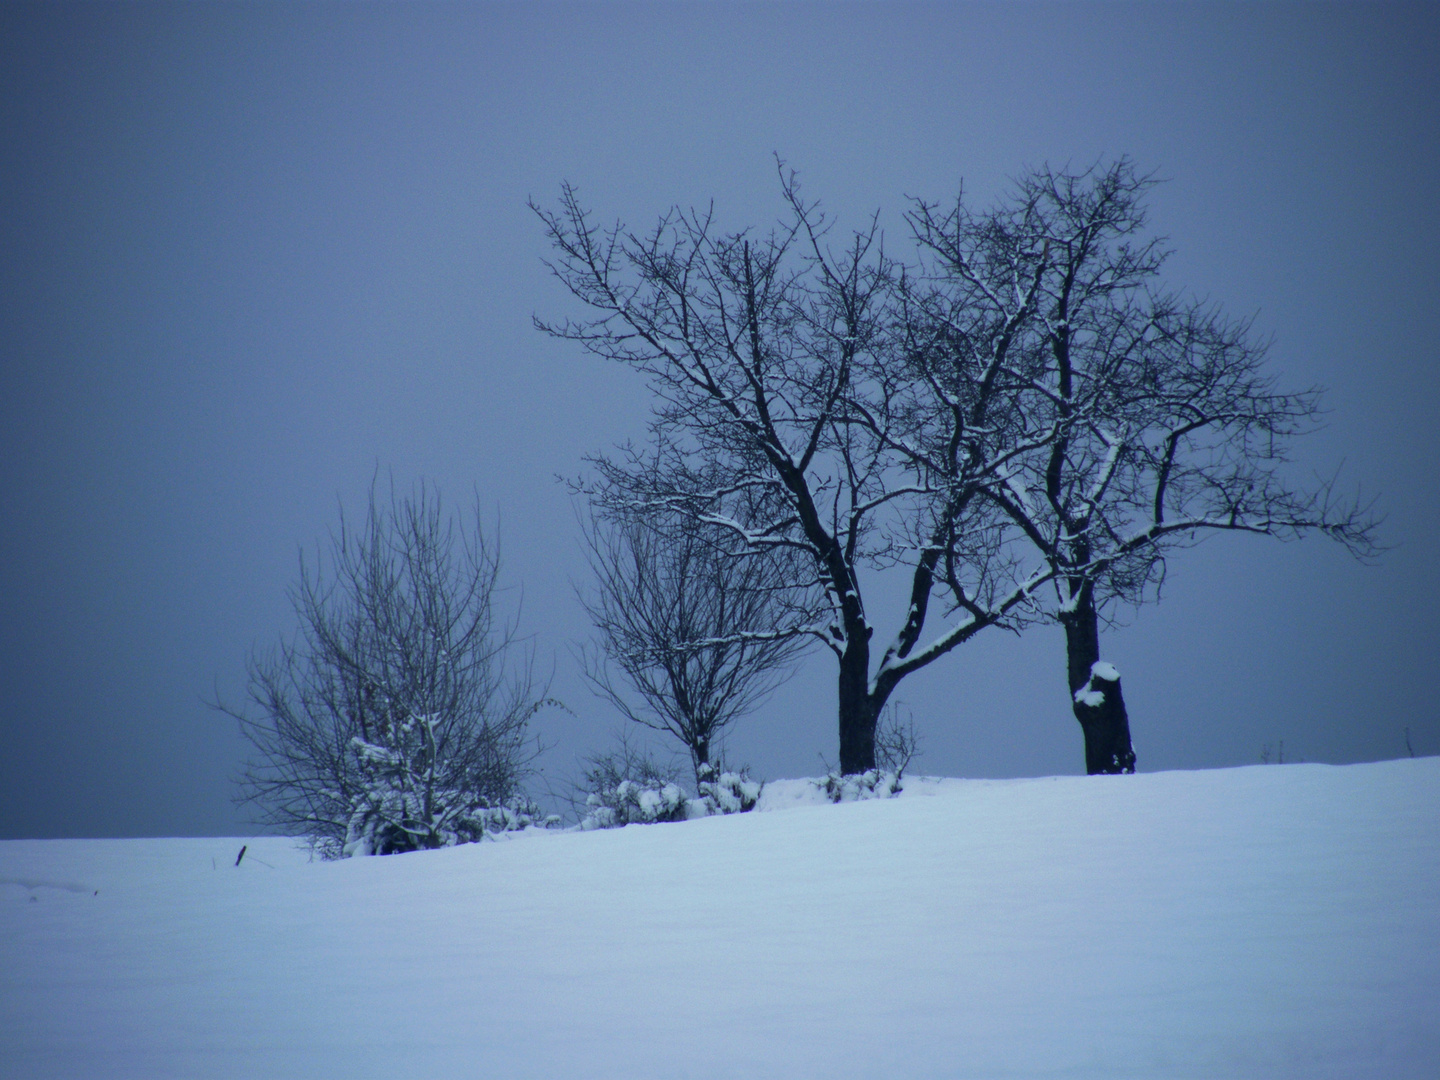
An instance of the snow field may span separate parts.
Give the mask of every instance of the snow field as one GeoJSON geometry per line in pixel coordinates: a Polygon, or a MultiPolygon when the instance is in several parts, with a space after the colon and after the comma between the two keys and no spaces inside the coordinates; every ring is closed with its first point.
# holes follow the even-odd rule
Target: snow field
{"type": "Polygon", "coordinates": [[[1096,1077],[1440,1077],[1440,758],[1336,767],[1315,765],[1019,781],[908,780],[901,798],[828,805],[806,780],[770,784],[756,813],[584,833],[534,834],[433,852],[312,864],[285,840],[260,838],[234,868],[239,839],[0,842],[0,1077],[1096,1077]]]}

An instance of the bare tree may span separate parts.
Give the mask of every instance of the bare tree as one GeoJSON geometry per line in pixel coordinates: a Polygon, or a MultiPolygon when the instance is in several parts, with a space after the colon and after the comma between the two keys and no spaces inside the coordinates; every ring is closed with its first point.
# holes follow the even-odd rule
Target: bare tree
{"type": "Polygon", "coordinates": [[[231,709],[255,753],[242,776],[242,800],[258,806],[264,822],[311,841],[325,858],[355,853],[389,853],[470,840],[516,823],[523,781],[533,754],[527,723],[544,702],[528,653],[517,658],[516,627],[494,611],[499,555],[482,534],[478,510],[468,532],[443,513],[438,495],[422,486],[416,494],[378,506],[373,487],[364,521],[356,528],[343,519],[331,540],[328,565],[301,560],[300,579],[290,596],[299,622],[299,634],[265,655],[253,654],[249,661],[249,710],[231,709]]]}
{"type": "Polygon", "coordinates": [[[1004,363],[1013,335],[1004,325],[992,328],[988,356],[951,350],[949,366],[926,382],[897,362],[895,268],[882,252],[875,221],[837,253],[827,245],[827,221],[781,170],[788,221],[767,235],[719,232],[710,212],[671,210],[649,234],[595,226],[568,185],[556,211],[534,206],[554,247],[553,273],[594,315],[584,322],[536,322],[540,329],[645,373],[660,399],[654,421],[657,442],[675,453],[677,465],[656,475],[637,452],[595,459],[602,505],[635,512],[675,514],[728,536],[736,551],[794,550],[828,599],[826,616],[803,631],[825,643],[838,661],[839,768],[848,775],[874,769],[876,718],[898,683],[988,626],[1015,622],[1052,569],[1043,563],[1027,570],[996,545],[1005,527],[994,507],[978,496],[985,477],[993,474],[1026,438],[1027,422],[1010,408],[1014,390],[1004,363]],[[902,567],[911,582],[898,630],[872,663],[873,627],[862,596],[862,570],[902,567]],[[947,624],[924,640],[931,600],[939,597],[947,624]],[[945,410],[930,409],[937,394],[945,410]]]}
{"type": "Polygon", "coordinates": [[[909,217],[917,240],[930,259],[911,295],[916,324],[950,330],[957,309],[984,323],[1016,325],[1017,342],[1010,366],[1030,428],[1050,432],[985,479],[984,493],[1050,567],[1055,596],[1050,612],[1066,632],[1068,681],[1074,713],[1083,730],[1088,773],[1132,772],[1135,760],[1118,672],[1100,658],[1099,627],[1115,607],[1157,599],[1168,553],[1217,531],[1245,531],[1290,539],[1311,531],[1326,534],[1363,559],[1376,553],[1376,517],[1356,501],[1336,500],[1332,482],[1298,486],[1288,473],[1289,440],[1317,425],[1319,392],[1279,392],[1247,322],[1228,320],[1218,308],[1176,298],[1156,283],[1167,254],[1161,239],[1145,239],[1143,197],[1152,182],[1123,160],[1076,174],[1040,169],[1021,177],[1010,199],[986,214],[972,214],[960,200],[946,211],[918,201],[909,217]]]}
{"type": "Polygon", "coordinates": [[[599,635],[597,644],[583,652],[584,671],[591,685],[630,721],[672,735],[687,748],[698,785],[712,779],[719,739],[735,719],[749,712],[786,677],[811,639],[801,634],[777,632],[788,626],[808,626],[815,616],[814,590],[797,589],[794,582],[806,572],[793,566],[795,551],[783,548],[730,550],[734,541],[713,526],[698,526],[678,515],[592,514],[584,533],[595,588],[576,590],[599,635]],[[631,690],[616,685],[616,668],[631,690]]]}

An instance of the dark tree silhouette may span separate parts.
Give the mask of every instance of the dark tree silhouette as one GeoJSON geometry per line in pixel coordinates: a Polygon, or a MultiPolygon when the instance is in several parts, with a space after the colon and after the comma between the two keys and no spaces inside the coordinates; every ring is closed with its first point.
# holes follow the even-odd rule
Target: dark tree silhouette
{"type": "Polygon", "coordinates": [[[1013,332],[1000,327],[986,355],[953,354],[950,367],[926,383],[900,364],[895,267],[881,252],[874,221],[836,253],[827,244],[827,221],[781,170],[789,220],[770,234],[720,233],[710,212],[671,210],[649,234],[596,227],[567,185],[556,210],[535,207],[553,246],[552,272],[592,313],[586,321],[536,322],[540,329],[646,374],[659,399],[654,422],[657,443],[675,455],[676,466],[655,474],[639,452],[594,460],[602,491],[633,512],[673,514],[726,535],[733,551],[795,551],[828,600],[825,617],[806,629],[837,658],[840,769],[847,774],[874,769],[876,718],[899,682],[986,628],[1018,619],[1050,568],[1025,571],[997,547],[999,513],[979,496],[980,483],[1033,435],[1011,405],[1015,389],[1003,365],[1013,332]],[[875,629],[863,599],[863,570],[902,567],[909,577],[908,600],[893,638],[871,651],[875,629]],[[924,639],[933,598],[941,600],[947,625],[924,639]]]}
{"type": "Polygon", "coordinates": [[[1100,624],[1117,604],[1138,605],[1157,596],[1169,553],[1217,531],[1241,531],[1290,538],[1319,531],[1363,559],[1375,555],[1377,521],[1367,505],[1336,499],[1332,483],[1296,484],[1287,465],[1290,440],[1318,424],[1319,391],[1283,392],[1264,368],[1265,345],[1255,341],[1249,323],[1228,319],[1217,307],[1179,299],[1158,282],[1167,253],[1160,238],[1145,239],[1143,196],[1153,182],[1125,160],[1076,174],[1040,169],[1022,176],[1010,197],[988,213],[973,214],[959,201],[947,211],[919,201],[908,217],[928,261],[912,310],[933,326],[950,326],[950,309],[983,312],[990,323],[1017,323],[1016,378],[1029,383],[1020,405],[1033,428],[1051,432],[1049,440],[1013,458],[985,482],[985,495],[1052,570],[1055,600],[1050,613],[1066,630],[1068,681],[1074,713],[1084,733],[1088,773],[1133,772],[1135,761],[1118,673],[1100,657],[1100,624]]]}
{"type": "Polygon", "coordinates": [[[594,461],[608,499],[635,512],[673,514],[728,534],[742,550],[789,549],[803,554],[829,602],[828,618],[809,628],[837,657],[840,767],[847,774],[874,768],[876,718],[900,681],[991,625],[1017,629],[1038,618],[1058,622],[1066,632],[1068,684],[1091,772],[1131,771],[1135,765],[1118,673],[1101,659],[1099,630],[1119,605],[1155,600],[1169,553],[1215,531],[1248,531],[1288,538],[1321,531],[1364,559],[1377,551],[1370,508],[1335,498],[1332,483],[1297,484],[1288,469],[1288,444],[1318,420],[1319,393],[1277,391],[1248,325],[1162,289],[1163,242],[1143,237],[1143,196],[1151,182],[1123,161],[1075,175],[1043,168],[1022,177],[1008,201],[984,214],[916,201],[908,217],[921,257],[908,268],[883,255],[874,221],[837,253],[828,245],[826,220],[781,170],[789,220],[767,236],[719,233],[709,213],[670,211],[650,234],[595,228],[568,186],[557,211],[538,209],[556,253],[551,270],[594,314],[589,320],[536,325],[647,374],[659,398],[653,430],[676,465],[654,474],[636,451],[594,461]],[[864,571],[892,569],[908,574],[908,602],[893,638],[877,644],[862,593],[864,571]],[[925,634],[936,600],[943,626],[925,634]]]}
{"type": "Polygon", "coordinates": [[[699,526],[679,515],[592,514],[584,531],[593,587],[576,590],[598,633],[597,643],[583,652],[584,672],[593,687],[631,721],[669,734],[681,742],[689,753],[697,785],[713,778],[720,739],[736,719],[753,710],[791,671],[801,652],[812,643],[807,635],[786,628],[808,627],[815,615],[815,591],[795,588],[804,568],[793,567],[794,551],[780,548],[732,550],[732,538],[713,526],[699,526]],[[630,689],[616,684],[617,670],[630,689]]]}

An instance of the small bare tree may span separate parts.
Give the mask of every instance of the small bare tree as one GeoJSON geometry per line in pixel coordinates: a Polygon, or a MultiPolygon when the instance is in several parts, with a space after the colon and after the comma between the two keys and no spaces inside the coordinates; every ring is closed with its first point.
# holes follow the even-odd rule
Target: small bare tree
{"type": "Polygon", "coordinates": [[[291,592],[300,632],[267,655],[252,654],[248,663],[250,709],[220,708],[236,718],[255,753],[242,776],[241,800],[259,807],[263,822],[308,840],[328,859],[356,853],[380,854],[448,845],[519,824],[530,808],[521,799],[521,783],[535,752],[526,725],[545,700],[528,653],[516,661],[516,626],[494,611],[499,556],[481,532],[478,509],[469,532],[443,513],[438,495],[422,486],[415,495],[378,506],[373,487],[364,521],[356,528],[344,519],[331,539],[329,565],[301,563],[299,583],[291,592]]]}
{"type": "Polygon", "coordinates": [[[576,590],[599,635],[596,643],[582,652],[584,673],[594,689],[632,722],[673,735],[689,752],[697,786],[714,778],[719,741],[736,718],[749,713],[791,673],[792,665],[812,640],[803,632],[815,618],[817,591],[795,587],[808,571],[789,549],[734,549],[735,541],[714,527],[696,526],[677,515],[592,513],[583,532],[595,586],[576,590]],[[616,685],[617,670],[629,689],[616,685]]]}

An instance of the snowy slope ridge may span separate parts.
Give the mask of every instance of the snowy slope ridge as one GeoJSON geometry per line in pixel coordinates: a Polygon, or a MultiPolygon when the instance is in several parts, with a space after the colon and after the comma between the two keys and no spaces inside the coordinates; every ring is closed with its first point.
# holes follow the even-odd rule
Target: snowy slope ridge
{"type": "Polygon", "coordinates": [[[1440,757],[1349,766],[1293,765],[1128,776],[1007,781],[909,780],[900,799],[813,806],[799,781],[770,785],[762,812],[588,833],[541,834],[432,852],[318,864],[280,839],[254,840],[237,868],[238,839],[0,842],[0,1077],[433,1077],[437,1078],[1238,1077],[1440,1077],[1440,757]]]}

